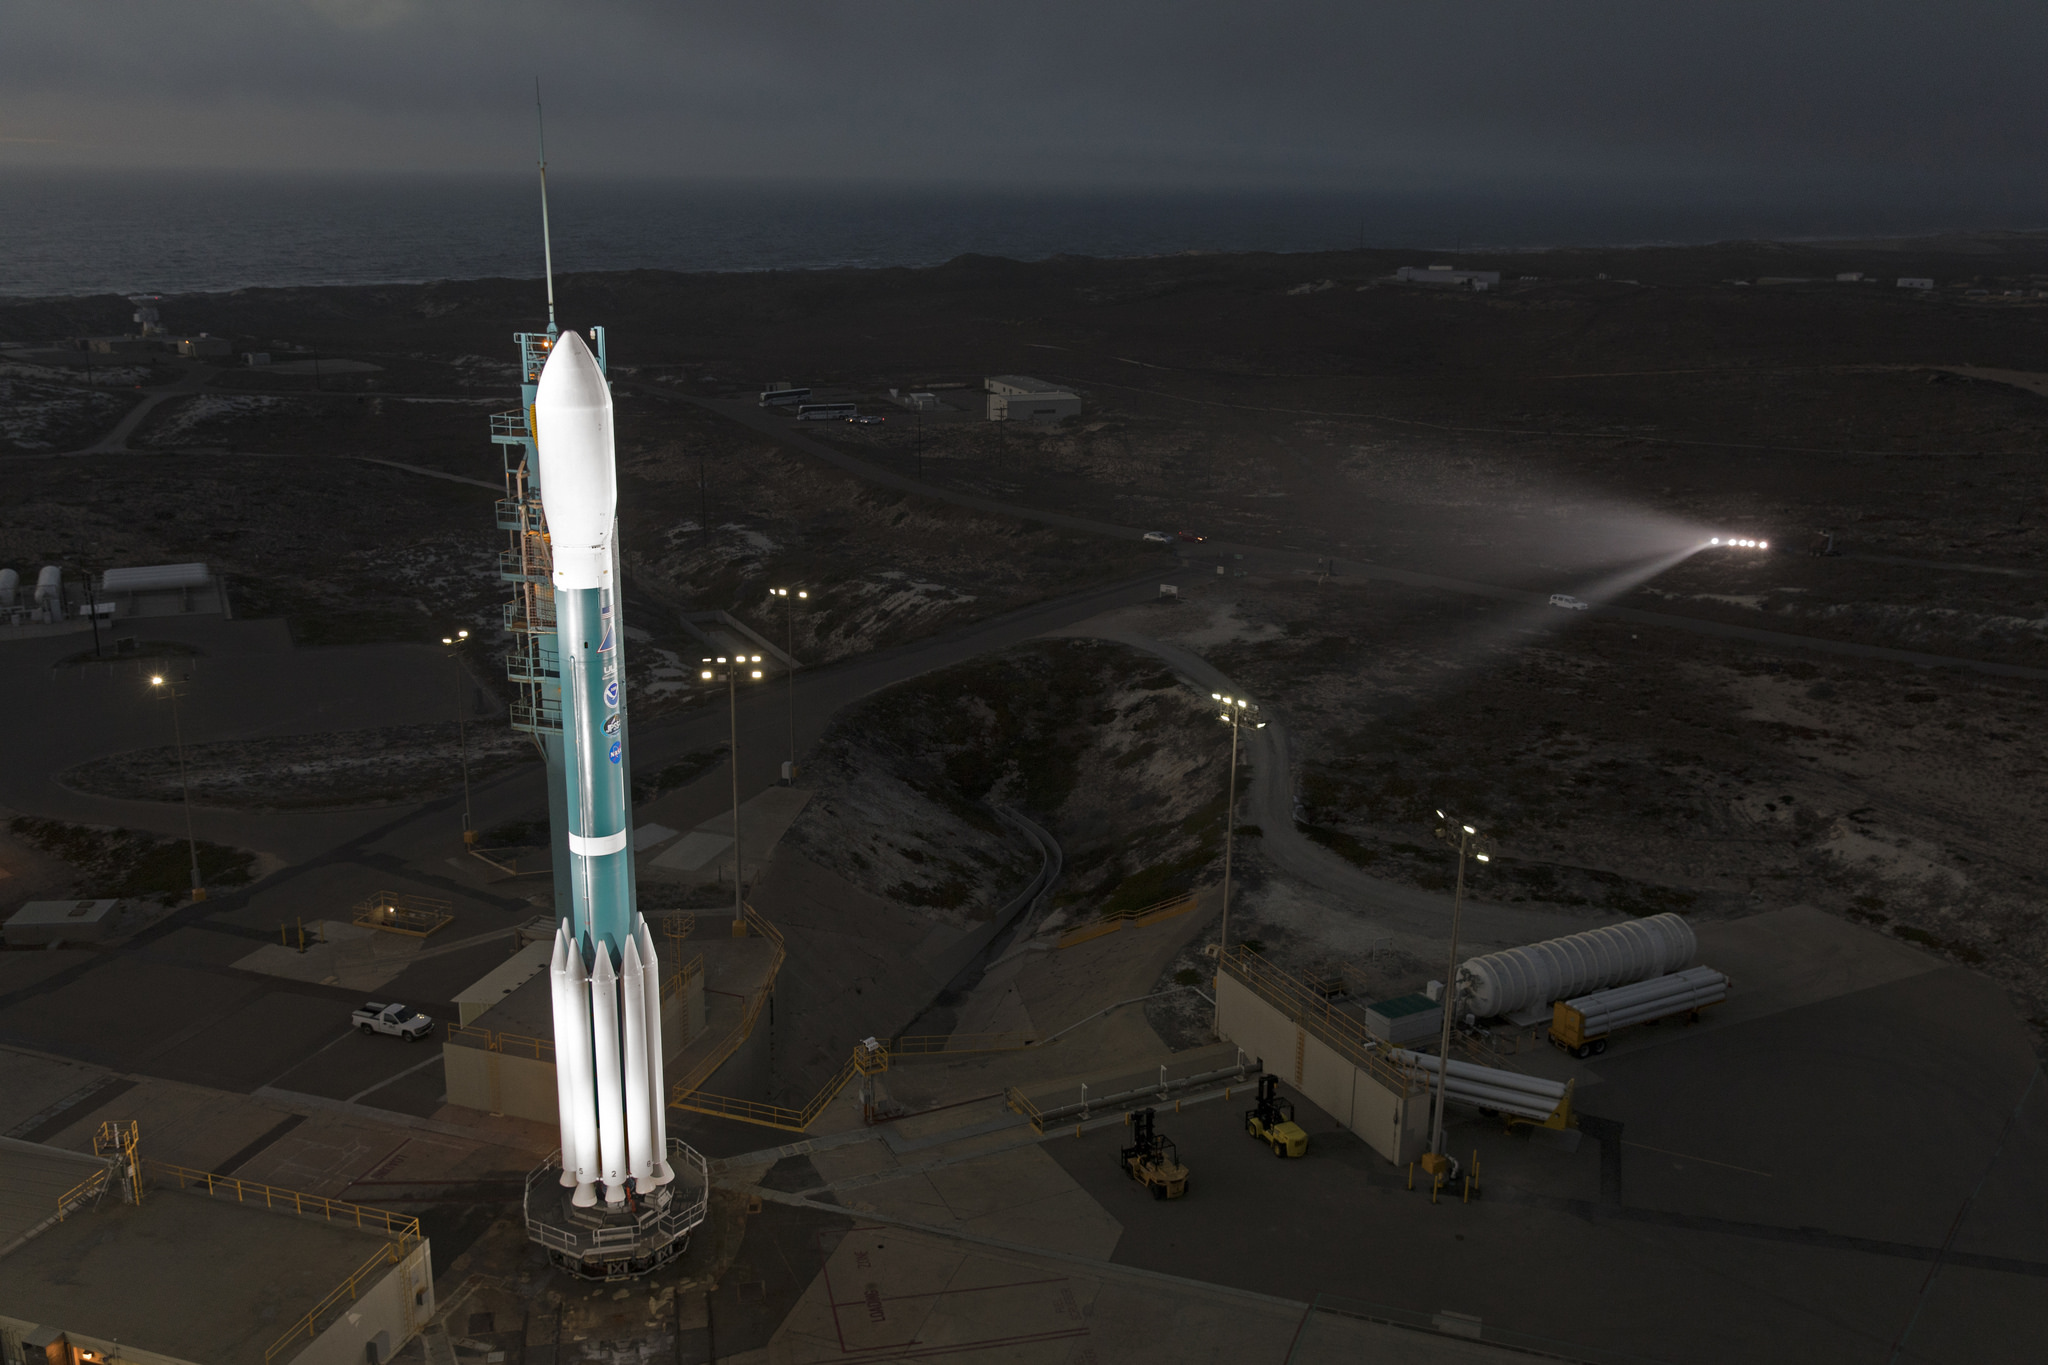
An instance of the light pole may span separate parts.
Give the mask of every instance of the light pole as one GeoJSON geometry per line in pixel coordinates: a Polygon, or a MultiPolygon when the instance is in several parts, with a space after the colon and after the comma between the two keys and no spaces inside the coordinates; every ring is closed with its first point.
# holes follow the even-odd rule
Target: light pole
{"type": "Polygon", "coordinates": [[[704,659],[700,675],[703,681],[725,680],[728,686],[730,739],[729,744],[733,830],[733,852],[735,887],[734,916],[732,932],[735,937],[744,936],[743,868],[740,824],[739,773],[736,708],[737,683],[743,671],[753,680],[761,680],[760,655],[738,655],[729,659],[725,656],[704,659]]]}
{"type": "Polygon", "coordinates": [[[786,624],[786,666],[788,674],[787,686],[789,709],[788,727],[789,737],[789,756],[784,776],[792,785],[796,778],[794,677],[798,666],[793,646],[793,617],[794,601],[807,601],[808,591],[776,587],[769,590],[771,596],[781,598],[785,606],[786,624]]]}
{"type": "MultiPolygon", "coordinates": [[[[1212,697],[1222,708],[1219,718],[1231,727],[1231,752],[1224,818],[1226,842],[1222,898],[1222,915],[1217,956],[1219,974],[1227,951],[1228,925],[1234,849],[1235,782],[1238,758],[1240,728],[1248,722],[1255,728],[1264,728],[1264,722],[1252,720],[1260,708],[1247,700],[1212,692],[1212,697]]],[[[1220,992],[1216,1003],[1217,1025],[1220,1030],[1220,992]]]]}
{"type": "Polygon", "coordinates": [[[1458,997],[1458,941],[1467,856],[1482,862],[1490,861],[1490,854],[1483,849],[1474,826],[1451,820],[1441,809],[1435,812],[1444,823],[1435,832],[1437,838],[1450,842],[1454,840],[1458,851],[1458,868],[1455,885],[1448,965],[1443,992],[1437,1092],[1429,1156],[1425,1158],[1425,1167],[1440,1184],[1446,1178],[1450,1164],[1444,1153],[1444,1131],[1450,1038],[1458,997]]]}
{"type": "Polygon", "coordinates": [[[466,754],[466,729],[462,685],[465,671],[461,662],[460,649],[467,643],[469,632],[462,628],[454,636],[442,637],[442,644],[447,647],[451,666],[451,682],[458,732],[458,750],[463,782],[463,841],[465,846],[475,845],[476,833],[473,827],[470,780],[466,754]]]}
{"type": "MultiPolygon", "coordinates": [[[[151,686],[161,695],[170,698],[174,732],[174,738],[180,771],[181,792],[188,826],[188,849],[190,862],[191,898],[194,903],[206,900],[196,852],[196,836],[185,761],[182,749],[182,737],[177,702],[182,693],[180,686],[160,674],[150,677],[151,686]]],[[[178,682],[190,682],[188,674],[178,682]]]]}

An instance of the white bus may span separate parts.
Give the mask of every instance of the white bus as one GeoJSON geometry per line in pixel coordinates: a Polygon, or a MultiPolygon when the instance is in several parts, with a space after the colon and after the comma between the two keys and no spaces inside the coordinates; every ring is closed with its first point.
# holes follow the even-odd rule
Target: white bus
{"type": "Polygon", "coordinates": [[[858,412],[857,404],[851,402],[800,404],[797,411],[796,421],[829,421],[842,420],[856,416],[858,412]]]}
{"type": "Polygon", "coordinates": [[[762,391],[759,396],[759,404],[764,407],[802,404],[811,397],[812,390],[808,388],[788,388],[762,391]]]}

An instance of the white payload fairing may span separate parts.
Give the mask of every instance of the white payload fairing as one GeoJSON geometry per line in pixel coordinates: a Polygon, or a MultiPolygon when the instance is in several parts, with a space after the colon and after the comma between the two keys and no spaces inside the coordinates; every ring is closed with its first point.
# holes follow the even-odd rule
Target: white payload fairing
{"type": "Polygon", "coordinates": [[[557,615],[572,906],[559,923],[551,971],[562,1145],[562,1186],[574,1186],[573,1204],[586,1209],[597,1204],[599,1183],[610,1206],[626,1203],[628,1185],[644,1196],[675,1177],[667,1158],[658,961],[651,934],[636,907],[630,846],[622,643],[613,567],[617,501],[611,394],[597,362],[579,336],[568,332],[553,345],[539,381],[533,415],[557,615]]]}

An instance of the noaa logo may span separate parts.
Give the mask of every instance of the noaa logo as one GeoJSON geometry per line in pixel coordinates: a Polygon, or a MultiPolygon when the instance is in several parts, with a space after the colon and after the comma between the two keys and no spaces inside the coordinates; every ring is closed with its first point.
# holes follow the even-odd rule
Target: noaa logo
{"type": "Polygon", "coordinates": [[[617,713],[612,713],[604,723],[604,731],[609,735],[616,735],[620,731],[622,717],[617,713]]]}
{"type": "Polygon", "coordinates": [[[619,684],[614,681],[606,684],[604,691],[604,700],[606,705],[614,708],[619,705],[619,684]]]}
{"type": "Polygon", "coordinates": [[[622,754],[622,745],[620,741],[614,740],[609,747],[608,756],[611,763],[616,764],[620,763],[622,754]]]}

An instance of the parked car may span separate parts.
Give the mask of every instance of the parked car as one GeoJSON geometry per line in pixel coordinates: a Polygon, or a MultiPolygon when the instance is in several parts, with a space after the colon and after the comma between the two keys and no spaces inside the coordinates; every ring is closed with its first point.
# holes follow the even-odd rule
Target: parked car
{"type": "Polygon", "coordinates": [[[1161,531],[1148,531],[1143,534],[1143,540],[1150,543],[1167,544],[1173,543],[1173,536],[1161,531]]]}
{"type": "Polygon", "coordinates": [[[1206,537],[1189,530],[1181,530],[1178,534],[1178,539],[1183,542],[1198,543],[1205,541],[1206,537]]]}
{"type": "Polygon", "coordinates": [[[1581,611],[1589,609],[1589,604],[1583,600],[1569,594],[1557,593],[1550,596],[1549,602],[1551,606],[1563,609],[1581,611]]]}
{"type": "Polygon", "coordinates": [[[433,1028],[433,1018],[399,1003],[368,1002],[354,1011],[351,1022],[365,1034],[383,1033],[397,1036],[408,1042],[414,1042],[430,1034],[433,1028]]]}

